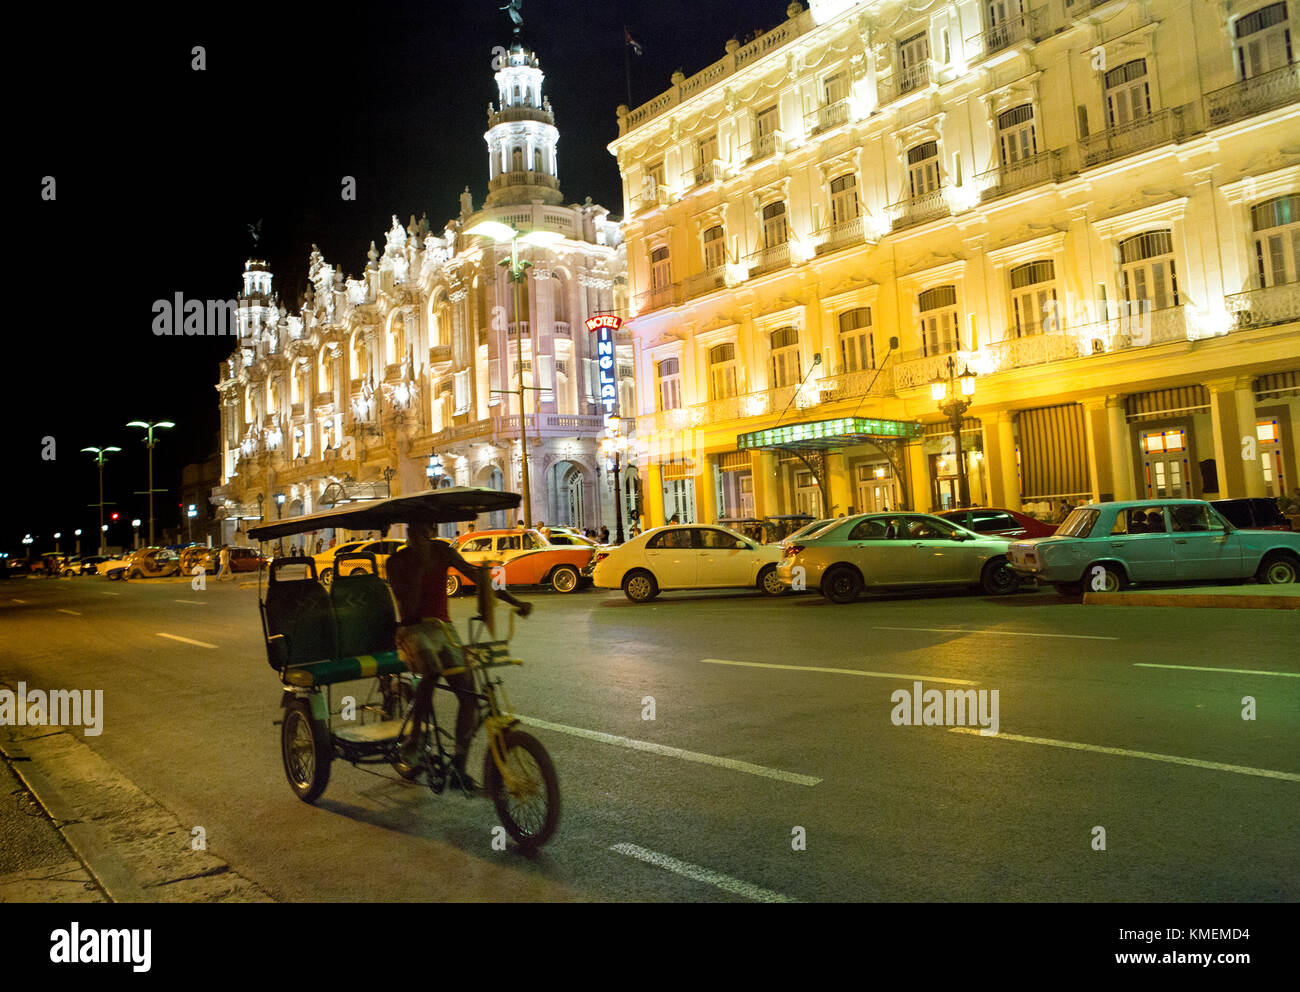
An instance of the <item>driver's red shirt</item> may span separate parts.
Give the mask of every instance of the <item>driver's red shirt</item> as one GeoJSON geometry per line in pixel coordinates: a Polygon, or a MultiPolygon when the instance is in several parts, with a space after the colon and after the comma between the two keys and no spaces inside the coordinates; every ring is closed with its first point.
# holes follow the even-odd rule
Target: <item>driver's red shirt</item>
{"type": "Polygon", "coordinates": [[[438,619],[450,623],[449,609],[446,586],[448,565],[441,555],[435,553],[427,568],[423,568],[412,550],[404,547],[393,554],[387,561],[388,578],[398,603],[399,623],[405,625],[418,623],[427,619],[438,619]]]}

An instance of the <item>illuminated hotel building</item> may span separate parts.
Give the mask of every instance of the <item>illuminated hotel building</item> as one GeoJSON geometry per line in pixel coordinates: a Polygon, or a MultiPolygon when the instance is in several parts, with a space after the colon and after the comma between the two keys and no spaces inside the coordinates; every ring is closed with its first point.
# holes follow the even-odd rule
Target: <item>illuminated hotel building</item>
{"type": "MultiPolygon", "coordinates": [[[[519,42],[493,59],[500,103],[488,109],[489,194],[477,211],[466,188],[459,216],[438,232],[413,217],[404,229],[395,216],[381,251],[372,242],[362,278],[350,278],[313,248],[309,264],[310,286],[299,312],[289,313],[272,291],[272,274],[262,260],[247,261],[239,312],[239,344],[221,370],[222,484],[212,496],[227,521],[223,537],[231,541],[242,520],[309,513],[351,500],[405,494],[452,484],[521,491],[520,424],[517,334],[521,333],[533,521],[593,528],[614,522],[613,495],[600,445],[606,418],[599,400],[595,342],[583,324],[590,315],[626,310],[620,228],[598,204],[564,205],[558,177],[558,134],[536,56],[519,42]],[[499,264],[512,248],[465,232],[490,219],[524,232],[545,231],[563,236],[545,247],[519,245],[519,258],[531,262],[516,316],[514,285],[499,264]]],[[[625,333],[615,339],[617,385],[623,410],[632,410],[633,366],[630,338],[625,333]]],[[[514,513],[482,517],[479,526],[514,526],[514,513]]]]}
{"type": "Polygon", "coordinates": [[[916,4],[814,0],[810,10],[792,2],[784,22],[725,55],[637,109],[619,108],[619,137],[610,145],[624,182],[631,327],[637,346],[638,431],[648,522],[762,515],[949,507],[958,499],[956,442],[932,392],[934,379],[969,370],[976,379],[960,431],[973,504],[1042,511],[1058,500],[1276,495],[1300,485],[1296,445],[1300,406],[1300,82],[1295,62],[1300,3],[1253,0],[970,0],[916,4]]]}

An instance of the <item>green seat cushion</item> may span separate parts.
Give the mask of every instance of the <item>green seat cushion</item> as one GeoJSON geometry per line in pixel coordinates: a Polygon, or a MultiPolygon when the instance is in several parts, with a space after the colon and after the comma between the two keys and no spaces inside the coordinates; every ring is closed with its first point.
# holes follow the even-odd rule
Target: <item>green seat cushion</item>
{"type": "Polygon", "coordinates": [[[396,651],[389,651],[322,661],[290,667],[285,674],[285,680],[292,685],[305,688],[405,672],[406,667],[399,658],[396,651]]]}

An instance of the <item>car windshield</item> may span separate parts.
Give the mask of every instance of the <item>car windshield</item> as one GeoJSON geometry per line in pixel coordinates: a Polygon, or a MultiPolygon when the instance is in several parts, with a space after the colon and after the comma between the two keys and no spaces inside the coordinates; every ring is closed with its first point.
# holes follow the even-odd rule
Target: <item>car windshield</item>
{"type": "Polygon", "coordinates": [[[1075,508],[1057,529],[1056,535],[1068,537],[1087,537],[1091,532],[1100,514],[1098,510],[1083,508],[1075,508]]]}

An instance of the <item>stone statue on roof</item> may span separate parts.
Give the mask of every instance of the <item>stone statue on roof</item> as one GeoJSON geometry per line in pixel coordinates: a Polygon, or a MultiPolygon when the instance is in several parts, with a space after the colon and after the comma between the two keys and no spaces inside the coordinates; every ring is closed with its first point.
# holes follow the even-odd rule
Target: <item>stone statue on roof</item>
{"type": "Polygon", "coordinates": [[[514,33],[519,34],[523,24],[522,7],[522,0],[508,0],[507,6],[499,8],[507,12],[514,25],[514,33]]]}

